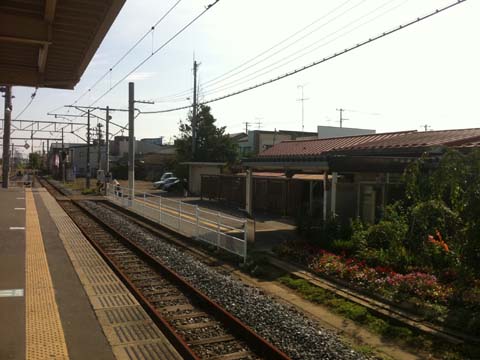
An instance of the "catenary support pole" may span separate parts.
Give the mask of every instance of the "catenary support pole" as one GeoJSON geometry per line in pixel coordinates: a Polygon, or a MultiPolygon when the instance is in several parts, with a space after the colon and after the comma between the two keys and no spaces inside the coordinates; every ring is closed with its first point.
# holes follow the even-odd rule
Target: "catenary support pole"
{"type": "Polygon", "coordinates": [[[134,188],[135,184],[134,183],[135,173],[134,169],[135,163],[135,148],[134,125],[134,102],[135,104],[134,95],[134,83],[129,81],[129,106],[128,110],[129,122],[129,142],[128,165],[128,186],[131,192],[130,197],[133,202],[134,194],[134,188]]]}
{"type": "Polygon", "coordinates": [[[62,182],[65,182],[65,156],[64,137],[64,130],[62,127],[61,131],[62,137],[62,144],[61,142],[62,147],[60,161],[61,159],[61,166],[62,178],[62,182]]]}
{"type": "Polygon", "coordinates": [[[86,169],[86,188],[89,189],[90,187],[90,176],[91,178],[90,169],[90,110],[88,110],[87,113],[87,147],[86,162],[87,160],[86,169]]]}
{"type": "Polygon", "coordinates": [[[11,172],[13,175],[14,171],[14,146],[15,146],[12,142],[11,146],[10,163],[11,172]]]}
{"type": "Polygon", "coordinates": [[[110,117],[109,112],[109,108],[107,105],[106,110],[106,123],[105,142],[106,162],[106,166],[105,164],[106,170],[106,174],[109,174],[110,170],[110,155],[109,132],[109,127],[110,117]]]}
{"type": "Polygon", "coordinates": [[[192,119],[191,123],[192,133],[192,155],[194,155],[196,150],[197,136],[197,82],[197,74],[198,64],[195,60],[194,63],[193,71],[194,75],[193,97],[192,119]]]}
{"type": "Polygon", "coordinates": [[[12,87],[9,85],[5,85],[4,90],[5,94],[4,95],[5,100],[4,111],[4,119],[3,150],[3,157],[2,180],[2,188],[8,188],[9,172],[9,162],[10,158],[9,154],[10,146],[11,119],[12,107],[12,87]]]}
{"type": "Polygon", "coordinates": [[[101,162],[101,142],[102,138],[101,127],[101,123],[99,122],[97,126],[98,135],[97,146],[97,170],[101,170],[102,169],[101,162]]]}

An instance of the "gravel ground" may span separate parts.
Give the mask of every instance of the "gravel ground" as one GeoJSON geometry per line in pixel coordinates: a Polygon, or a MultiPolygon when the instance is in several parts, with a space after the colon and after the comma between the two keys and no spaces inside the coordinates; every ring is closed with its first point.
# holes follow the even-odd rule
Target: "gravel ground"
{"type": "Polygon", "coordinates": [[[321,327],[316,323],[303,315],[294,308],[279,303],[273,298],[264,294],[258,289],[247,285],[227,275],[221,274],[185,253],[158,237],[154,236],[135,224],[128,222],[120,214],[86,200],[85,205],[103,220],[119,229],[122,233],[130,235],[130,239],[137,243],[185,278],[191,283],[251,327],[261,336],[267,339],[293,359],[309,359],[313,360],[324,359],[368,359],[363,355],[358,353],[344,345],[334,333],[321,327]]]}

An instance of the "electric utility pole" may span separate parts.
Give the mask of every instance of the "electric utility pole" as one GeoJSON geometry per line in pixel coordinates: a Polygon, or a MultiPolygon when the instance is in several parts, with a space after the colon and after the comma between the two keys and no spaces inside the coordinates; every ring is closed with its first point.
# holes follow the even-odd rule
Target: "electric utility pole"
{"type": "Polygon", "coordinates": [[[86,169],[86,188],[89,189],[90,187],[90,179],[91,175],[90,171],[90,110],[88,110],[87,113],[87,147],[86,162],[87,160],[86,169]]]}
{"type": "Polygon", "coordinates": [[[128,95],[129,93],[128,104],[128,111],[129,125],[128,129],[129,133],[129,143],[128,166],[128,186],[131,192],[130,197],[133,202],[134,195],[134,186],[135,170],[134,172],[135,164],[135,149],[134,126],[134,106],[135,102],[134,97],[134,83],[129,81],[128,95]]]}
{"type": "Polygon", "coordinates": [[[147,101],[135,100],[134,90],[135,86],[134,82],[129,82],[129,87],[128,92],[129,96],[128,103],[128,112],[129,124],[128,128],[129,134],[129,144],[128,167],[128,185],[130,193],[130,200],[133,201],[135,193],[135,137],[134,126],[135,114],[134,116],[135,108],[135,103],[146,104],[152,104],[155,102],[147,101]]]}
{"type": "Polygon", "coordinates": [[[97,125],[98,144],[97,163],[97,170],[101,170],[102,169],[101,162],[101,148],[102,132],[101,128],[102,126],[100,122],[97,125]]]}
{"type": "Polygon", "coordinates": [[[10,157],[9,155],[10,147],[11,117],[12,109],[12,89],[11,85],[7,85],[3,87],[5,101],[4,104],[4,117],[3,132],[4,130],[3,139],[3,153],[2,176],[2,188],[8,188],[9,172],[10,165],[9,167],[10,157]]]}
{"type": "Polygon", "coordinates": [[[195,61],[194,60],[193,70],[194,76],[193,97],[192,122],[191,120],[192,136],[192,156],[194,157],[196,146],[197,138],[196,140],[197,134],[197,95],[198,97],[197,90],[197,76],[198,66],[199,64],[195,61]]]}
{"type": "Polygon", "coordinates": [[[302,116],[301,120],[302,128],[302,132],[304,132],[304,102],[309,99],[304,97],[304,85],[298,85],[296,89],[301,88],[301,95],[302,95],[300,99],[297,99],[297,101],[301,101],[302,109],[302,116]]]}
{"type": "Polygon", "coordinates": [[[109,163],[110,159],[109,150],[110,152],[109,145],[109,127],[110,119],[109,110],[110,110],[108,106],[106,108],[106,131],[105,135],[106,141],[105,139],[106,151],[106,174],[109,174],[110,170],[110,166],[109,163]]]}
{"type": "Polygon", "coordinates": [[[248,131],[249,125],[252,123],[248,122],[244,122],[245,126],[245,133],[248,134],[248,131]]]}
{"type": "Polygon", "coordinates": [[[338,108],[340,109],[336,109],[339,113],[339,120],[340,128],[344,127],[343,126],[343,122],[347,120],[350,120],[343,117],[343,112],[346,110],[342,108],[338,108]]]}

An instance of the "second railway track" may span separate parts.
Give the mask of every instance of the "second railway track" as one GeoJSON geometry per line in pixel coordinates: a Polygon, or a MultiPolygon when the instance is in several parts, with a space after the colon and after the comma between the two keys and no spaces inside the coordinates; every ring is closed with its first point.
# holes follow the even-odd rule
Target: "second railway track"
{"type": "Polygon", "coordinates": [[[124,280],[147,310],[155,319],[157,323],[184,358],[197,359],[222,359],[226,360],[243,359],[289,359],[283,353],[258,336],[246,326],[194,288],[174,272],[161,264],[136,245],[97,218],[82,205],[71,201],[61,202],[64,209],[107,261],[124,280]]]}
{"type": "Polygon", "coordinates": [[[41,180],[43,184],[55,197],[109,264],[116,271],[157,324],[185,359],[280,359],[331,360],[335,359],[350,360],[373,359],[353,350],[338,338],[338,334],[326,329],[293,307],[279,302],[259,289],[245,284],[225,272],[209,266],[188,251],[182,239],[170,231],[136,221],[101,201],[91,201],[65,192],[59,185],[41,180]],[[185,283],[180,287],[178,281],[185,283]]]}

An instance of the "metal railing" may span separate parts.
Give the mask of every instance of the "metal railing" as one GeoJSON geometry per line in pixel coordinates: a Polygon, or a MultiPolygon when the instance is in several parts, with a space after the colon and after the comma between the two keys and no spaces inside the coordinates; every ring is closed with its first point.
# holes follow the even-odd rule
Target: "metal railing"
{"type": "Polygon", "coordinates": [[[220,212],[210,211],[195,205],[189,204],[178,200],[147,193],[132,193],[131,189],[123,187],[116,187],[111,184],[107,184],[107,189],[106,194],[107,198],[116,204],[135,212],[151,220],[169,228],[185,236],[202,241],[223,249],[228,252],[233,253],[241,257],[246,261],[247,253],[247,221],[244,219],[228,216],[220,212]]]}

